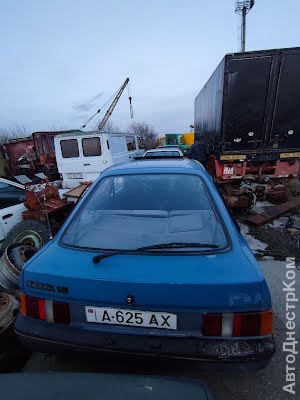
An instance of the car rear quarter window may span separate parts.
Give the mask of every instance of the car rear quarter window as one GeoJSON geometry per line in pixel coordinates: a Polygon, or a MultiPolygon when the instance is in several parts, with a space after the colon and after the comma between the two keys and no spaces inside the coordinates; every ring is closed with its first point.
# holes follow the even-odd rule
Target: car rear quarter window
{"type": "Polygon", "coordinates": [[[79,157],[79,150],[78,143],[77,139],[70,139],[66,140],[61,140],[60,143],[62,155],[63,158],[74,158],[79,157]]]}

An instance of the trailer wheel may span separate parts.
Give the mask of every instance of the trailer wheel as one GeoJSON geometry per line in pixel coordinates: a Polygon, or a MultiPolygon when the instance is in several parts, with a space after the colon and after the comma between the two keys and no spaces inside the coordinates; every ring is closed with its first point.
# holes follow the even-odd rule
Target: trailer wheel
{"type": "Polygon", "coordinates": [[[2,243],[1,247],[0,254],[3,254],[4,250],[10,245],[14,243],[20,243],[32,246],[36,248],[37,250],[44,246],[50,239],[50,234],[48,228],[43,223],[33,220],[26,220],[20,222],[11,229],[2,243]]]}

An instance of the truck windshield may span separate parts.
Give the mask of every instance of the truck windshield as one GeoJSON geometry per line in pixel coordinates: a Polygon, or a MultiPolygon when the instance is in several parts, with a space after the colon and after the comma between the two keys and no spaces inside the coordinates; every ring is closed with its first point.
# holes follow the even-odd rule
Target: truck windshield
{"type": "MultiPolygon", "coordinates": [[[[163,243],[207,243],[219,248],[226,248],[227,242],[222,226],[215,213],[199,176],[183,174],[142,174],[138,175],[130,175],[112,176],[103,178],[93,190],[66,229],[63,234],[62,243],[68,246],[101,250],[101,249],[110,250],[114,249],[123,250],[133,250],[141,247],[157,245],[163,243]]],[[[205,251],[205,248],[191,248],[177,249],[170,248],[163,251],[205,251]]]]}

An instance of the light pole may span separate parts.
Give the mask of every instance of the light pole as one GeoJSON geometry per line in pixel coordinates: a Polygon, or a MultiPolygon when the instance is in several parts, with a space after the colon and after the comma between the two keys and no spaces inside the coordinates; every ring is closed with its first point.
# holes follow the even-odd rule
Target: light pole
{"type": "Polygon", "coordinates": [[[242,16],[241,36],[241,52],[245,52],[246,32],[246,16],[249,11],[253,8],[255,1],[253,0],[247,0],[241,1],[237,0],[236,3],[235,8],[235,12],[240,15],[242,16]]]}

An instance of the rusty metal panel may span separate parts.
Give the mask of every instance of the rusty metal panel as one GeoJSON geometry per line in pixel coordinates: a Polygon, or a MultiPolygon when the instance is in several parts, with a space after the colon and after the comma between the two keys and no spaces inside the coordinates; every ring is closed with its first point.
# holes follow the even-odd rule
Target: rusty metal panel
{"type": "MultiPolygon", "coordinates": [[[[58,205],[58,201],[51,201],[50,204],[46,204],[46,209],[48,217],[56,216],[58,213],[66,211],[66,212],[70,212],[74,204],[73,202],[60,202],[58,205]]],[[[45,209],[40,209],[42,210],[27,210],[22,213],[22,216],[24,220],[34,220],[38,221],[43,222],[47,221],[45,209]]]]}
{"type": "Polygon", "coordinates": [[[288,188],[286,187],[281,187],[279,188],[269,189],[266,194],[266,199],[271,203],[280,205],[286,203],[288,200],[288,188]]]}
{"type": "Polygon", "coordinates": [[[283,204],[272,207],[271,207],[267,210],[261,213],[251,216],[247,217],[246,220],[248,222],[254,224],[258,226],[261,226],[274,220],[282,214],[288,211],[300,206],[300,198],[298,198],[289,201],[283,204]]]}
{"type": "Polygon", "coordinates": [[[36,159],[36,156],[34,148],[34,142],[32,138],[28,137],[23,139],[16,139],[12,140],[4,145],[7,154],[9,158],[12,170],[15,175],[18,175],[20,171],[20,163],[19,159],[25,155],[32,160],[32,165],[26,161],[25,163],[28,167],[29,172],[34,169],[33,165],[36,159]]]}

